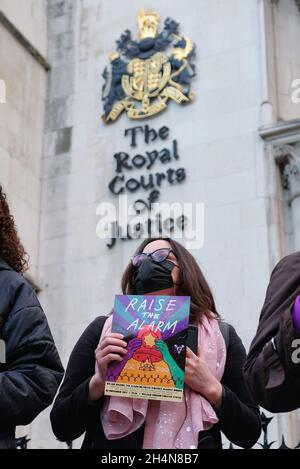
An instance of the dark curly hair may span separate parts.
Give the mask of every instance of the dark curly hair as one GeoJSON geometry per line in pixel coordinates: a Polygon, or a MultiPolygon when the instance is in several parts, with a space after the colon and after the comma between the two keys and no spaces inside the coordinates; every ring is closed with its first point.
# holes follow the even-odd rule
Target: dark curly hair
{"type": "Polygon", "coordinates": [[[16,271],[22,274],[28,269],[28,257],[22,245],[18,235],[13,216],[10,213],[6,195],[0,184],[0,258],[5,261],[8,265],[16,271]]]}

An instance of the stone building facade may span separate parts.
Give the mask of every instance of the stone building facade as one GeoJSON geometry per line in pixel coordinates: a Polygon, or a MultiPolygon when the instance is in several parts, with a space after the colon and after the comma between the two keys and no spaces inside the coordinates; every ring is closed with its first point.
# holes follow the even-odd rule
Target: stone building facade
{"type": "Polygon", "coordinates": [[[5,86],[6,100],[0,106],[0,171],[1,183],[7,191],[13,211],[16,217],[22,238],[31,257],[31,274],[34,282],[38,282],[38,265],[40,213],[44,119],[48,73],[49,67],[46,59],[47,55],[47,12],[46,3],[42,0],[26,0],[19,2],[8,0],[0,0],[0,78],[5,86]]]}
{"type": "MultiPolygon", "coordinates": [[[[300,249],[300,182],[299,178],[300,142],[300,106],[296,80],[300,78],[300,6],[298,0],[189,0],[188,4],[181,1],[136,0],[64,0],[22,0],[22,9],[17,9],[15,0],[0,0],[1,19],[0,24],[1,44],[0,77],[7,85],[7,103],[0,106],[0,180],[7,189],[24,241],[32,260],[31,274],[40,289],[40,299],[45,309],[65,365],[74,344],[92,318],[110,312],[115,292],[119,293],[122,272],[137,245],[137,240],[118,241],[110,250],[106,241],[97,237],[96,228],[98,222],[97,207],[104,202],[116,203],[116,198],[107,188],[116,173],[115,153],[144,154],[163,145],[156,142],[150,146],[141,138],[135,153],[124,131],[137,125],[148,125],[156,130],[167,127],[170,134],[164,146],[171,147],[172,141],[177,140],[179,160],[172,163],[174,169],[185,167],[186,178],[183,184],[163,185],[160,198],[162,202],[204,203],[204,246],[192,251],[202,267],[214,292],[220,314],[234,325],[248,347],[254,335],[270,274],[277,261],[286,254],[300,249]],[[184,107],[171,102],[165,112],[137,124],[123,113],[115,123],[106,126],[102,120],[101,90],[104,82],[102,75],[121,32],[128,29],[137,35],[137,14],[141,7],[155,9],[163,22],[168,16],[179,22],[182,34],[191,37],[197,48],[196,59],[197,75],[192,84],[195,100],[184,107]]],[[[51,435],[47,410],[31,427],[32,446],[36,448],[64,447],[51,435]]],[[[300,423],[297,414],[275,417],[274,440],[284,432],[290,445],[298,443],[300,423]]],[[[140,175],[136,168],[131,174],[140,175]]]]}

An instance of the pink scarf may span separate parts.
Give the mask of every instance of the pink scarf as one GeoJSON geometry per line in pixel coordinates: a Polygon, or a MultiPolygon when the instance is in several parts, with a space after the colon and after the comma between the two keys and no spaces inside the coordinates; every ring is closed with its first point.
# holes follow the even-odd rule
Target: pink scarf
{"type": "MultiPolygon", "coordinates": [[[[198,434],[213,427],[218,421],[215,411],[207,400],[185,385],[183,402],[178,403],[115,397],[106,397],[101,412],[101,421],[105,435],[108,440],[114,440],[122,438],[134,432],[145,423],[143,449],[196,449],[198,445],[198,434]]],[[[217,320],[205,317],[198,326],[199,330],[198,350],[205,356],[206,362],[214,376],[221,382],[224,371],[226,360],[226,346],[218,324],[217,320]]],[[[111,315],[106,322],[102,331],[101,340],[111,331],[112,321],[111,315]]]]}

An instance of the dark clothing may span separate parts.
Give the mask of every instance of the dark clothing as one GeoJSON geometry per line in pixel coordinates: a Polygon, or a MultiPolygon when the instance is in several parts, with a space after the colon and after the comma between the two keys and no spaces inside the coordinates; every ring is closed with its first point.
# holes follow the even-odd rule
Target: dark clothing
{"type": "Polygon", "coordinates": [[[271,412],[287,412],[300,408],[300,362],[295,360],[296,347],[300,348],[300,333],[296,331],[292,319],[291,310],[296,298],[300,293],[300,251],[281,260],[272,273],[256,336],[252,343],[245,367],[245,375],[248,386],[256,402],[271,412]]]}
{"type": "Polygon", "coordinates": [[[0,339],[6,343],[6,364],[0,364],[0,449],[7,448],[13,448],[15,444],[15,426],[30,424],[39,413],[52,403],[63,376],[63,369],[44,313],[32,289],[21,275],[17,273],[4,262],[0,260],[0,315],[7,316],[0,330],[0,339]]]}
{"type": "MultiPolygon", "coordinates": [[[[88,327],[79,340],[72,353],[67,369],[64,381],[51,413],[51,418],[53,430],[58,439],[62,441],[75,440],[85,433],[83,448],[88,449],[135,449],[142,448],[143,443],[144,427],[139,428],[136,432],[121,439],[109,442],[104,435],[100,419],[100,411],[104,396],[96,403],[89,403],[89,382],[95,371],[95,350],[98,345],[106,317],[99,317],[88,327]]],[[[204,447],[222,448],[220,430],[225,434],[227,438],[235,444],[242,447],[250,447],[254,445],[260,436],[261,426],[259,409],[252,401],[246,388],[242,370],[246,357],[245,350],[233,327],[230,326],[230,332],[228,353],[225,371],[222,382],[224,387],[224,396],[222,406],[218,413],[220,421],[210,432],[203,433],[200,438],[199,448],[204,447]]]]}

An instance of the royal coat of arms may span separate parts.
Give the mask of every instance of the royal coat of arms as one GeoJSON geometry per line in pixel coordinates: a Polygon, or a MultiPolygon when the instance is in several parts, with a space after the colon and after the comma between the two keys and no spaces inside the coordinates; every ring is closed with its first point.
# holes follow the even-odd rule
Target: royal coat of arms
{"type": "Polygon", "coordinates": [[[179,24],[170,18],[165,20],[163,31],[159,33],[159,15],[154,11],[141,10],[138,15],[139,36],[137,40],[133,40],[130,31],[126,30],[117,42],[117,51],[110,53],[111,70],[105,69],[103,75],[105,82],[102,92],[102,97],[104,104],[104,112],[103,119],[105,123],[114,122],[125,110],[130,119],[143,119],[159,113],[166,109],[169,100],[173,100],[178,104],[190,102],[193,98],[191,87],[192,80],[195,76],[195,66],[193,62],[195,55],[195,47],[191,39],[185,36],[181,37],[179,33],[179,24]]]}

